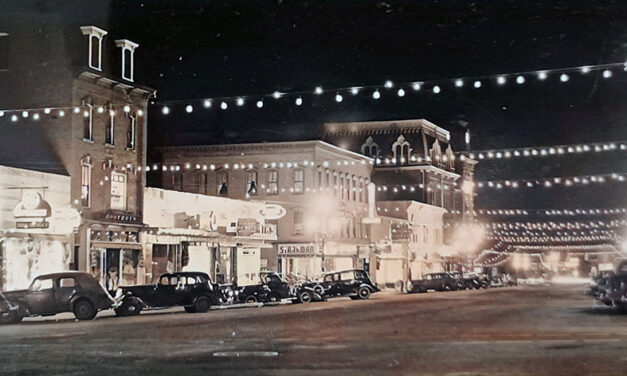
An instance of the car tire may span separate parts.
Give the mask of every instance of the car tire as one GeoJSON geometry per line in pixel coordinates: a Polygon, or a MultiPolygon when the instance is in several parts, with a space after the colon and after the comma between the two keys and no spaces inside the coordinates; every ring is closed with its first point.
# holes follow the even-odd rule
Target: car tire
{"type": "Polygon", "coordinates": [[[195,299],[194,304],[194,309],[196,313],[204,313],[209,311],[211,306],[211,302],[209,298],[205,296],[200,296],[195,299]]]}
{"type": "Polygon", "coordinates": [[[93,305],[89,300],[85,299],[79,299],[74,303],[73,308],[73,312],[75,316],[78,320],[92,320],[96,316],[97,312],[93,305]]]}
{"type": "Polygon", "coordinates": [[[115,310],[117,316],[123,317],[130,316],[134,316],[139,315],[142,309],[142,304],[136,299],[132,298],[123,302],[120,307],[115,310]]]}
{"type": "Polygon", "coordinates": [[[302,291],[298,296],[300,302],[303,303],[310,303],[313,299],[313,294],[309,291],[302,291]]]}
{"type": "Polygon", "coordinates": [[[363,286],[361,287],[360,287],[358,291],[358,298],[364,300],[369,298],[371,293],[370,289],[367,287],[363,286]]]}
{"type": "Polygon", "coordinates": [[[11,310],[7,312],[0,313],[0,325],[14,324],[19,322],[23,320],[23,316],[18,313],[19,312],[15,310],[11,310]]]}
{"type": "Polygon", "coordinates": [[[272,293],[268,295],[268,302],[279,302],[281,301],[281,297],[277,294],[276,293],[272,293]]]}
{"type": "Polygon", "coordinates": [[[248,295],[244,300],[245,303],[257,303],[258,301],[257,297],[253,295],[248,295]]]}
{"type": "Polygon", "coordinates": [[[193,306],[184,306],[184,310],[188,313],[196,313],[195,307],[193,306]]]}
{"type": "Polygon", "coordinates": [[[324,290],[323,286],[319,285],[317,285],[313,287],[313,291],[318,294],[322,296],[324,294],[324,290]]]}

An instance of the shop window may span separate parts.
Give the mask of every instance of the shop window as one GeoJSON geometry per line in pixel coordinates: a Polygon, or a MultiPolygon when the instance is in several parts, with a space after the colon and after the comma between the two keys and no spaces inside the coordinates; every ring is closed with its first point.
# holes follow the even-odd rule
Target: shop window
{"type": "Polygon", "coordinates": [[[278,171],[276,170],[272,170],[268,171],[268,186],[267,190],[268,194],[278,194],[278,171]]]}
{"type": "Polygon", "coordinates": [[[295,235],[303,235],[304,233],[304,212],[299,209],[294,211],[294,216],[293,231],[295,235]]]}
{"type": "Polygon", "coordinates": [[[293,186],[294,193],[303,193],[304,191],[304,170],[300,169],[296,169],[298,170],[294,170],[294,188],[293,186]]]}
{"type": "Polygon", "coordinates": [[[127,178],[126,174],[121,173],[117,172],[112,172],[111,177],[111,195],[110,199],[111,209],[126,210],[127,192],[127,178]]]}
{"type": "Polygon", "coordinates": [[[9,56],[9,34],[1,32],[0,33],[0,71],[4,70],[8,70],[9,56]]]}
{"type": "Polygon", "coordinates": [[[217,194],[220,195],[224,196],[228,196],[228,173],[225,171],[219,171],[216,175],[216,179],[217,179],[216,183],[217,189],[217,194]]]}
{"type": "Polygon", "coordinates": [[[91,173],[92,165],[84,161],[81,165],[81,206],[86,207],[90,206],[91,173]]]}
{"type": "Polygon", "coordinates": [[[114,132],[114,126],[115,112],[113,109],[113,105],[109,103],[107,107],[109,114],[109,121],[106,126],[105,129],[105,143],[109,145],[114,145],[115,143],[114,132]]]}
{"type": "Polygon", "coordinates": [[[135,116],[127,115],[129,120],[127,132],[127,144],[126,148],[129,150],[135,150],[136,146],[136,120],[135,116]]]}
{"type": "Polygon", "coordinates": [[[61,288],[74,287],[76,286],[76,282],[75,279],[70,277],[71,278],[61,278],[59,281],[59,287],[61,288]]]}
{"type": "Polygon", "coordinates": [[[247,171],[246,172],[246,194],[250,196],[258,195],[257,194],[257,171],[251,170],[247,171]]]}

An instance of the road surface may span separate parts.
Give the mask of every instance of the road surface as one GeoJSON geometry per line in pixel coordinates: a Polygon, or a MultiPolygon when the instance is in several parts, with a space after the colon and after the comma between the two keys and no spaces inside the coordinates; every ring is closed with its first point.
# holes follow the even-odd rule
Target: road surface
{"type": "Polygon", "coordinates": [[[525,287],[404,295],[389,293],[374,294],[368,302],[339,299],[317,303],[212,311],[205,314],[188,314],[179,309],[146,313],[136,317],[117,318],[101,313],[94,321],[78,322],[63,315],[50,319],[27,320],[21,324],[0,327],[0,374],[127,375],[509,375],[627,375],[627,314],[601,306],[593,307],[591,299],[582,294],[583,286],[554,285],[550,287],[525,287]]]}

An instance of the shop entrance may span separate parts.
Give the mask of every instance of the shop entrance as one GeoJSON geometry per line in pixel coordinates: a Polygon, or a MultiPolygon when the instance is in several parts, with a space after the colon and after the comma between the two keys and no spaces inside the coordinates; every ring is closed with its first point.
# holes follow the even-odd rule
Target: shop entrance
{"type": "Polygon", "coordinates": [[[131,249],[123,249],[108,248],[92,250],[92,273],[107,290],[115,290],[120,286],[130,286],[138,284],[138,276],[139,250],[131,249]]]}

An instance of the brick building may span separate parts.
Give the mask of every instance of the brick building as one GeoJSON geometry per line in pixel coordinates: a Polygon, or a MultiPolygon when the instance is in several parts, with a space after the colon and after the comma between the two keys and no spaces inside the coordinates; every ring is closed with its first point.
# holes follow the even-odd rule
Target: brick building
{"type": "Polygon", "coordinates": [[[134,55],[137,44],[102,28],[108,20],[79,16],[80,10],[70,20],[53,13],[33,23],[26,23],[7,14],[1,16],[0,42],[9,47],[1,52],[0,87],[9,89],[0,91],[0,133],[0,164],[34,170],[65,173],[70,176],[71,205],[81,213],[82,221],[74,233],[72,250],[75,269],[92,271],[105,285],[108,279],[118,278],[121,269],[137,268],[142,259],[139,235],[142,228],[142,196],[145,183],[146,140],[146,112],[148,99],[155,94],[154,90],[134,83],[134,55]],[[100,22],[98,27],[85,20],[100,22]]]}

